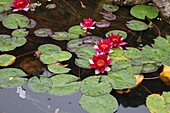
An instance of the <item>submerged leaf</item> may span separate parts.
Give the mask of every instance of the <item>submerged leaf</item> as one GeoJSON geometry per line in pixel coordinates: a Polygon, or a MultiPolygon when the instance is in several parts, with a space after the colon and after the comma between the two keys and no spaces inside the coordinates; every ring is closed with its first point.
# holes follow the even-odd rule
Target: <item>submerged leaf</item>
{"type": "Polygon", "coordinates": [[[47,9],[52,9],[56,8],[56,4],[49,4],[47,5],[46,6],[47,9]]]}
{"type": "Polygon", "coordinates": [[[116,98],[109,94],[106,94],[106,95],[94,97],[83,95],[80,100],[79,102],[80,104],[87,112],[92,113],[114,113],[118,108],[118,103],[116,99],[116,98]]]}
{"type": "Polygon", "coordinates": [[[16,58],[15,56],[7,54],[4,54],[0,55],[0,66],[8,66],[14,63],[16,58]]]}
{"type": "Polygon", "coordinates": [[[41,28],[39,29],[38,29],[35,31],[34,32],[35,35],[39,37],[47,37],[52,35],[52,33],[51,29],[45,28],[41,28]]]}

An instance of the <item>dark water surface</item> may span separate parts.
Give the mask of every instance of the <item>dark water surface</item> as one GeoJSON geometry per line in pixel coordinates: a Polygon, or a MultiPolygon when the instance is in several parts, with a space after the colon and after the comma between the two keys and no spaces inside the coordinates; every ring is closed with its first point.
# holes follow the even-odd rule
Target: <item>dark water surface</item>
{"type": "MultiPolygon", "coordinates": [[[[27,38],[28,42],[23,46],[12,51],[7,53],[17,56],[24,54],[28,52],[37,50],[38,46],[47,43],[55,44],[59,46],[64,50],[67,50],[66,43],[67,45],[67,41],[56,41],[49,38],[40,38],[35,36],[33,32],[37,29],[43,27],[52,29],[52,31],[62,31],[67,30],[70,26],[78,24],[85,18],[93,18],[93,20],[99,21],[103,19],[102,15],[98,13],[101,9],[102,2],[95,0],[81,0],[88,9],[82,9],[81,5],[79,0],[52,0],[52,2],[48,2],[45,0],[39,0],[42,4],[42,6],[37,8],[35,12],[18,12],[36,20],[37,24],[36,28],[29,30],[30,32],[27,38]],[[58,7],[52,10],[45,9],[45,6],[49,3],[55,3],[58,7]]],[[[26,99],[20,98],[16,92],[16,88],[12,89],[0,89],[0,113],[54,113],[55,109],[59,108],[61,113],[87,113],[79,104],[79,100],[82,94],[79,92],[69,96],[61,96],[61,97],[49,95],[48,93],[35,93],[28,89],[26,84],[24,87],[26,90],[26,99]]],[[[116,93],[114,90],[111,92],[117,99],[120,105],[118,111],[115,113],[150,113],[145,106],[145,100],[148,95],[152,93],[159,93],[170,90],[170,88],[166,87],[159,79],[157,80],[144,80],[141,85],[137,88],[132,90],[130,93],[121,95],[116,93]]],[[[111,30],[117,29],[124,30],[128,33],[128,38],[125,40],[129,42],[128,46],[139,47],[141,43],[137,43],[136,39],[137,40],[140,36],[144,44],[151,44],[158,34],[158,30],[154,28],[150,30],[145,31],[141,32],[133,32],[129,30],[125,25],[125,23],[133,18],[129,13],[129,7],[121,7],[116,13],[117,19],[111,22],[111,26],[108,28],[96,28],[91,34],[103,37],[106,33],[111,30]]],[[[156,19],[152,21],[157,25],[163,36],[170,33],[170,27],[164,22],[156,19]]],[[[74,64],[74,59],[75,55],[73,55],[73,58],[67,62],[72,69],[70,73],[76,75],[78,75],[79,68],[74,64]]],[[[90,75],[94,75],[94,70],[90,70],[80,69],[80,74],[82,79],[90,75]]],[[[21,57],[19,57],[16,61],[11,67],[16,67],[20,68],[19,65],[25,57],[33,57],[35,56],[32,54],[21,57]]],[[[10,34],[12,30],[8,30],[3,27],[0,22],[0,34],[10,34]]],[[[158,76],[161,69],[156,73],[144,75],[147,77],[158,76]]],[[[150,23],[147,20],[146,23],[150,23]]]]}

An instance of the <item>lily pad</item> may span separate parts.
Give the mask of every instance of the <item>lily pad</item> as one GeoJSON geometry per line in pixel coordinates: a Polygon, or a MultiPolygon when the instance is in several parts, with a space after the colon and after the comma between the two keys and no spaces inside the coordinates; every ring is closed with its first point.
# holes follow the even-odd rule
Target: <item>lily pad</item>
{"type": "Polygon", "coordinates": [[[109,12],[114,12],[118,10],[120,8],[116,5],[108,4],[103,4],[103,6],[102,6],[104,10],[105,10],[109,12]]]}
{"type": "Polygon", "coordinates": [[[7,54],[3,54],[1,55],[0,56],[0,66],[7,66],[11,65],[15,62],[16,58],[15,56],[7,54]]]}
{"type": "Polygon", "coordinates": [[[3,18],[2,22],[3,26],[4,26],[9,29],[18,29],[19,27],[22,28],[26,27],[29,23],[29,19],[25,16],[20,14],[9,14],[9,15],[3,18]]]}
{"type": "Polygon", "coordinates": [[[67,32],[63,31],[65,32],[54,32],[54,35],[50,36],[54,39],[57,40],[68,40],[68,36],[69,37],[67,32]]]}
{"type": "Polygon", "coordinates": [[[13,88],[18,87],[24,84],[27,80],[26,78],[20,78],[26,75],[22,70],[14,68],[6,68],[4,69],[0,69],[0,87],[5,88],[13,88]]]}
{"type": "Polygon", "coordinates": [[[163,97],[157,94],[151,94],[153,95],[149,95],[146,100],[146,104],[148,109],[149,109],[150,112],[155,113],[169,113],[168,108],[167,110],[167,105],[165,101],[166,99],[165,100],[163,99],[167,97],[163,97]]]}
{"type": "Polygon", "coordinates": [[[78,79],[79,78],[69,74],[60,74],[62,75],[58,75],[54,76],[51,78],[53,82],[53,86],[52,87],[48,92],[53,95],[63,96],[66,95],[70,95],[78,91],[80,87],[80,82],[76,82],[78,79]]]}
{"type": "Polygon", "coordinates": [[[111,84],[112,86],[112,88],[117,89],[125,89],[134,87],[136,84],[136,80],[135,76],[130,73],[132,72],[128,72],[123,70],[122,72],[118,71],[118,73],[114,72],[109,72],[108,76],[111,84]]]}
{"type": "Polygon", "coordinates": [[[21,37],[14,37],[10,38],[12,37],[8,35],[0,35],[0,43],[1,41],[0,46],[0,51],[4,52],[5,51],[9,51],[13,50],[17,47],[19,47],[25,44],[27,40],[25,39],[27,38],[21,37]]]}
{"type": "Polygon", "coordinates": [[[132,7],[130,11],[131,15],[139,19],[143,19],[144,21],[145,17],[147,17],[150,19],[153,19],[157,17],[158,15],[158,11],[155,7],[151,6],[143,5],[137,5],[133,7],[132,7]]]}
{"type": "Polygon", "coordinates": [[[39,37],[45,37],[52,36],[52,32],[51,29],[45,28],[41,28],[39,29],[38,29],[35,31],[34,32],[35,35],[39,37]]]}
{"type": "Polygon", "coordinates": [[[82,93],[88,96],[99,96],[104,95],[110,93],[110,92],[112,89],[112,88],[109,82],[105,80],[105,77],[107,77],[107,76],[103,76],[101,80],[100,81],[100,76],[93,76],[89,77],[83,80],[82,83],[80,90],[82,93]]]}
{"type": "Polygon", "coordinates": [[[89,65],[90,65],[89,61],[88,60],[80,59],[75,59],[75,64],[79,67],[87,69],[91,69],[89,65]]]}
{"type": "Polygon", "coordinates": [[[24,37],[28,35],[29,31],[26,31],[26,29],[16,29],[18,30],[14,30],[12,33],[12,36],[15,37],[24,37]]]}
{"type": "Polygon", "coordinates": [[[142,31],[148,29],[148,25],[145,23],[141,21],[135,20],[130,20],[132,21],[128,21],[126,24],[127,27],[132,30],[137,31],[142,31]]]}
{"type": "Polygon", "coordinates": [[[152,64],[145,64],[142,69],[142,73],[149,73],[157,71],[157,70],[159,67],[160,66],[154,63],[152,64]]]}
{"type": "Polygon", "coordinates": [[[104,19],[111,21],[116,19],[116,15],[111,12],[109,12],[104,15],[103,16],[104,19]]]}
{"type": "Polygon", "coordinates": [[[40,60],[45,64],[50,64],[55,63],[59,60],[56,58],[58,55],[57,53],[51,53],[50,55],[44,54],[43,53],[40,57],[40,60]]]}
{"type": "Polygon", "coordinates": [[[28,87],[34,92],[46,92],[51,89],[51,88],[53,84],[52,80],[46,76],[42,76],[39,78],[35,76],[31,78],[30,78],[28,82],[28,87]]]}
{"type": "Polygon", "coordinates": [[[124,50],[124,56],[128,58],[131,58],[132,59],[141,57],[142,55],[141,51],[135,48],[131,47],[126,47],[127,50],[124,50]]]}
{"type": "Polygon", "coordinates": [[[115,71],[119,71],[125,69],[129,67],[131,67],[131,65],[132,61],[130,60],[119,60],[115,62],[114,62],[112,66],[112,68],[111,66],[113,73],[115,71]]]}
{"type": "Polygon", "coordinates": [[[65,66],[60,66],[56,64],[50,64],[52,65],[48,65],[48,70],[53,73],[58,74],[67,73],[72,69],[68,68],[63,67],[65,66]]]}
{"type": "Polygon", "coordinates": [[[106,94],[106,95],[94,97],[83,95],[80,100],[79,102],[82,107],[89,113],[114,113],[118,108],[118,103],[116,99],[116,98],[109,94],[106,94]]]}
{"type": "Polygon", "coordinates": [[[100,20],[102,21],[96,22],[96,26],[100,28],[110,27],[108,26],[110,26],[110,22],[105,20],[100,20]]]}
{"type": "Polygon", "coordinates": [[[114,51],[113,52],[109,54],[109,57],[113,59],[114,57],[118,57],[122,56],[124,51],[122,49],[118,48],[114,48],[110,49],[114,51]]]}
{"type": "Polygon", "coordinates": [[[0,3],[0,13],[11,9],[10,4],[14,1],[12,0],[1,0],[0,3]]]}
{"type": "Polygon", "coordinates": [[[86,30],[85,29],[81,29],[83,28],[79,25],[75,25],[75,26],[70,27],[68,31],[68,33],[76,34],[84,36],[86,32],[86,30]]]}
{"type": "Polygon", "coordinates": [[[38,47],[38,51],[42,54],[51,55],[52,54],[56,54],[54,53],[58,54],[61,50],[62,49],[58,46],[53,44],[44,44],[38,47]]]}
{"type": "Polygon", "coordinates": [[[120,30],[112,30],[108,32],[104,35],[107,37],[108,37],[108,35],[112,33],[121,35],[123,39],[126,39],[127,35],[128,34],[124,31],[120,30]]]}
{"type": "Polygon", "coordinates": [[[58,56],[56,56],[57,61],[60,61],[58,62],[69,60],[72,56],[72,54],[70,52],[66,51],[60,51],[58,54],[58,56]]]}
{"type": "Polygon", "coordinates": [[[28,28],[30,29],[35,27],[37,23],[34,19],[30,19],[30,23],[25,27],[28,28]]]}

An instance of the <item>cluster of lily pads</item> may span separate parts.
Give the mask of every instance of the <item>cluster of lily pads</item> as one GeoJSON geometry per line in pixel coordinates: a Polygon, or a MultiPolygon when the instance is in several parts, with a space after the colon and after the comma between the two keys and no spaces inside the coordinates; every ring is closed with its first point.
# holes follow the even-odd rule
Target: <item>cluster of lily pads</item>
{"type": "MultiPolygon", "coordinates": [[[[88,77],[81,81],[74,75],[68,73],[71,69],[60,63],[69,60],[72,56],[71,52],[73,52],[78,56],[75,60],[75,64],[79,67],[89,69],[91,69],[89,59],[93,59],[96,54],[96,48],[93,47],[101,42],[100,41],[104,38],[96,36],[88,36],[87,32],[89,28],[90,30],[95,23],[90,19],[91,24],[88,27],[89,21],[84,20],[84,23],[70,27],[68,31],[54,32],[50,29],[45,28],[41,28],[34,31],[35,35],[39,37],[50,37],[55,40],[68,40],[67,47],[70,52],[61,50],[59,46],[52,44],[46,44],[40,45],[35,53],[40,60],[42,62],[47,65],[47,69],[54,75],[50,77],[44,76],[35,76],[29,79],[27,77],[27,73],[17,68],[8,68],[7,66],[11,65],[15,62],[16,58],[15,56],[6,53],[0,55],[0,66],[5,68],[0,69],[0,87],[5,88],[13,88],[21,86],[28,81],[28,86],[32,91],[37,92],[48,92],[49,94],[61,96],[66,95],[70,95],[80,90],[83,94],[80,100],[81,106],[90,113],[111,113],[115,112],[118,108],[118,103],[115,97],[109,94],[113,89],[119,90],[132,88],[137,87],[137,77],[134,75],[139,75],[142,73],[150,73],[156,71],[159,67],[163,65],[170,66],[170,36],[167,36],[166,38],[159,36],[155,39],[151,47],[147,45],[141,48],[141,50],[133,47],[127,47],[123,49],[119,47],[115,47],[111,48],[112,52],[106,53],[112,61],[109,65],[111,69],[108,73],[100,74],[93,75],[88,77]],[[81,36],[82,38],[78,38],[81,36]]],[[[28,35],[29,31],[27,31],[28,28],[32,28],[32,20],[21,14],[11,14],[6,15],[1,13],[0,16],[3,26],[14,31],[12,31],[11,35],[1,34],[0,37],[0,51],[3,52],[11,51],[18,47],[24,45],[27,41],[25,37],[28,35]]],[[[154,94],[148,97],[146,102],[148,107],[150,111],[154,111],[156,113],[161,113],[162,111],[159,112],[159,108],[154,107],[158,105],[163,106],[165,112],[163,113],[168,113],[168,109],[166,108],[170,103],[168,99],[170,95],[168,91],[163,93],[163,98],[159,95],[154,94]],[[158,104],[153,106],[153,102],[154,103],[158,104]]],[[[139,19],[143,19],[147,18],[152,19],[156,18],[158,15],[157,9],[152,6],[142,5],[136,5],[130,11],[131,15],[139,19]]],[[[127,27],[132,30],[139,31],[145,30],[149,27],[147,24],[141,21],[137,20],[131,20],[126,23],[127,27]]],[[[113,16],[112,12],[119,10],[118,6],[113,5],[109,4],[104,4],[103,7],[104,10],[109,11],[106,13],[102,13],[104,19],[111,21],[110,17],[113,16]]],[[[106,32],[105,38],[113,34],[120,36],[125,40],[128,36],[126,32],[121,30],[113,30],[106,32]]],[[[14,1],[12,0],[0,2],[0,13],[10,9],[9,5],[14,1]]],[[[96,26],[100,25],[104,23],[97,23],[96,21],[96,26]]]]}

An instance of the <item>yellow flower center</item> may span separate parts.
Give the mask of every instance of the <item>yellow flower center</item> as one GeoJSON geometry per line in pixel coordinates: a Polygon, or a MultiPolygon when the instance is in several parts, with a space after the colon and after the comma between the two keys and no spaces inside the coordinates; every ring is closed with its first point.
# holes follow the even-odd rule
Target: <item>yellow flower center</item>
{"type": "Polygon", "coordinates": [[[108,46],[109,45],[103,44],[100,46],[104,49],[106,49],[108,46]]]}
{"type": "Polygon", "coordinates": [[[98,60],[97,63],[98,66],[103,66],[105,63],[105,61],[103,60],[98,60]]]}
{"type": "Polygon", "coordinates": [[[23,4],[23,2],[18,2],[17,5],[19,5],[23,4]]]}

